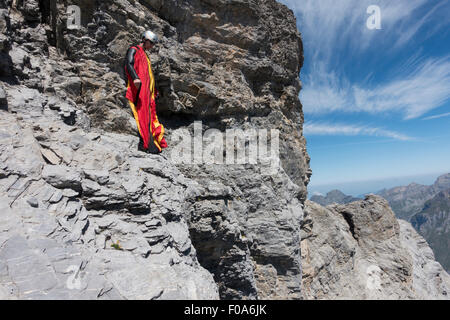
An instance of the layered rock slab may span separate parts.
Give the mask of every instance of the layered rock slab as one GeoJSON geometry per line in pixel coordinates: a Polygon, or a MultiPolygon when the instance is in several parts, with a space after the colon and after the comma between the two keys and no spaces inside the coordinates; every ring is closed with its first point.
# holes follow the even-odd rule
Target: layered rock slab
{"type": "Polygon", "coordinates": [[[101,135],[91,133],[59,123],[57,129],[58,115],[46,107],[38,122],[17,121],[14,115],[2,111],[0,123],[1,133],[2,166],[0,174],[0,227],[0,283],[2,298],[16,299],[218,299],[217,287],[211,275],[199,265],[188,232],[187,224],[183,216],[184,191],[191,182],[180,174],[177,169],[161,163],[162,159],[153,159],[150,164],[143,154],[137,152],[129,153],[130,145],[137,145],[137,138],[120,135],[101,135]],[[65,158],[67,165],[54,165],[46,162],[40,151],[45,149],[56,150],[66,148],[71,157],[65,158]],[[154,169],[160,162],[158,176],[146,172],[146,164],[154,169]],[[170,203],[163,198],[171,199],[170,203]]]}

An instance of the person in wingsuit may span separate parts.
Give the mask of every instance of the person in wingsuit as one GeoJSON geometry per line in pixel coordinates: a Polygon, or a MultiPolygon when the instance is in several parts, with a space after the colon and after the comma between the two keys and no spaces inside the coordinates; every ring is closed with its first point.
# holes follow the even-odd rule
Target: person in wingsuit
{"type": "Polygon", "coordinates": [[[125,73],[127,77],[127,87],[126,98],[135,118],[140,135],[139,150],[155,154],[160,153],[162,149],[167,147],[167,143],[164,137],[164,127],[158,120],[156,112],[156,100],[160,97],[156,87],[150,59],[145,51],[153,48],[158,42],[158,36],[151,31],[145,31],[142,35],[142,42],[138,45],[130,47],[126,53],[125,62],[125,73]]]}

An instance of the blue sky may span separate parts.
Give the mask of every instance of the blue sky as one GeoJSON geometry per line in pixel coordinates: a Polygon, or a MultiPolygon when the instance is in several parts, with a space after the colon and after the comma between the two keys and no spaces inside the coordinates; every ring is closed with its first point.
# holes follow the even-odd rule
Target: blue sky
{"type": "Polygon", "coordinates": [[[416,0],[278,0],[293,10],[303,40],[305,61],[300,76],[303,86],[300,97],[305,115],[304,134],[307,139],[307,149],[311,157],[311,166],[313,173],[309,187],[309,195],[326,192],[341,185],[343,191],[353,195],[377,191],[384,181],[388,187],[411,182],[430,183],[440,174],[450,171],[450,1],[416,0]],[[367,12],[369,5],[377,5],[380,9],[381,29],[369,29],[366,22],[372,14],[367,12]]]}

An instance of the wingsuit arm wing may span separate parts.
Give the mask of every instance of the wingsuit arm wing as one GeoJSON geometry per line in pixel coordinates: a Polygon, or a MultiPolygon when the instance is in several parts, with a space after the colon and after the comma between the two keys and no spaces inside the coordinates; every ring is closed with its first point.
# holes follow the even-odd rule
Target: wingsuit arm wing
{"type": "Polygon", "coordinates": [[[127,52],[125,62],[126,69],[133,81],[139,78],[135,69],[134,70],[134,65],[135,61],[134,58],[136,53],[136,49],[134,48],[129,48],[127,52]]]}

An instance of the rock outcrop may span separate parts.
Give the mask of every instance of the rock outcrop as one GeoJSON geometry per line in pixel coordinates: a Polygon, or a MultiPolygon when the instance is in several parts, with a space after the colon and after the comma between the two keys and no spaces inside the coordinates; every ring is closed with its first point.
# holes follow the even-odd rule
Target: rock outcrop
{"type": "Polygon", "coordinates": [[[111,0],[107,1],[74,0],[8,1],[0,3],[0,80],[0,205],[0,298],[39,299],[101,298],[150,299],[295,299],[301,297],[300,227],[310,172],[305,140],[302,135],[303,115],[298,95],[301,85],[298,77],[303,61],[303,48],[292,11],[274,0],[208,1],[111,0]],[[144,29],[153,29],[162,40],[157,52],[152,52],[151,59],[161,97],[158,106],[159,121],[165,125],[169,148],[161,155],[149,155],[138,151],[137,127],[126,104],[122,61],[128,46],[137,43],[144,29]],[[202,121],[201,132],[214,128],[223,133],[228,129],[254,130],[277,129],[279,133],[280,167],[275,173],[267,171],[267,162],[236,164],[177,163],[171,155],[179,144],[176,137],[193,133],[196,121],[202,121]]]}
{"type": "Polygon", "coordinates": [[[378,194],[387,200],[395,213],[397,217],[409,221],[413,226],[426,240],[434,252],[437,261],[439,261],[448,272],[450,265],[449,249],[450,250],[449,233],[448,229],[449,227],[449,206],[450,200],[448,190],[450,190],[450,173],[439,176],[432,185],[421,185],[414,183],[407,186],[402,186],[380,191],[378,194]]]}
{"type": "Polygon", "coordinates": [[[435,261],[433,253],[425,241],[407,221],[397,220],[387,201],[378,196],[369,195],[363,200],[344,205],[331,205],[324,207],[310,201],[306,201],[304,222],[302,229],[303,294],[306,299],[449,299],[450,289],[450,277],[439,263],[435,261]]]}

